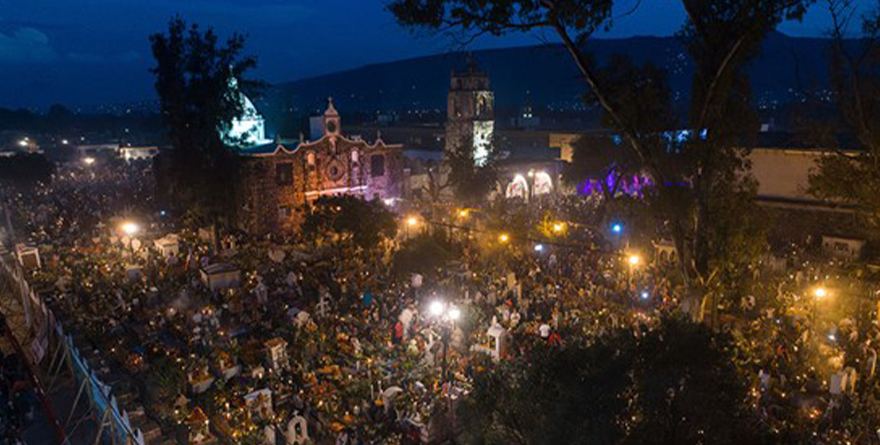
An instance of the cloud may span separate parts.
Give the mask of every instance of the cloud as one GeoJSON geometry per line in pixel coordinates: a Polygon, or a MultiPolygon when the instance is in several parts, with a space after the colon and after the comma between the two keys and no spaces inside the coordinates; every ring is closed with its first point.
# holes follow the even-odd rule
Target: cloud
{"type": "Polygon", "coordinates": [[[0,62],[10,62],[14,63],[33,62],[43,62],[57,59],[58,55],[50,45],[48,36],[44,33],[32,27],[23,27],[15,30],[10,34],[0,33],[0,62]]]}

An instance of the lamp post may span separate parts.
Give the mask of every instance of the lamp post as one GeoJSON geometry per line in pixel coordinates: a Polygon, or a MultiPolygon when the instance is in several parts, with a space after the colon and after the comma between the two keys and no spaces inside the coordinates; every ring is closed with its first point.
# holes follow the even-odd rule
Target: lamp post
{"type": "Polygon", "coordinates": [[[818,286],[813,290],[812,309],[812,322],[814,330],[818,331],[816,324],[817,323],[818,303],[821,300],[825,299],[829,294],[828,290],[822,286],[818,286]]]}
{"type": "Polygon", "coordinates": [[[633,269],[637,267],[641,262],[640,256],[635,254],[630,254],[627,259],[628,266],[628,285],[627,292],[628,294],[631,287],[632,287],[633,269]]]}
{"type": "Polygon", "coordinates": [[[410,227],[414,227],[418,225],[418,218],[414,216],[411,216],[406,219],[406,237],[409,238],[410,236],[410,227]]]}
{"type": "Polygon", "coordinates": [[[440,300],[434,300],[429,307],[429,313],[434,319],[441,323],[441,337],[443,349],[442,356],[442,366],[441,375],[444,382],[449,381],[447,360],[449,339],[454,332],[456,324],[461,315],[461,310],[455,306],[447,304],[440,300]]]}
{"type": "Polygon", "coordinates": [[[129,237],[129,245],[133,259],[134,255],[134,248],[133,243],[134,239],[133,236],[138,233],[140,229],[139,225],[134,222],[126,221],[120,225],[121,231],[129,237]]]}

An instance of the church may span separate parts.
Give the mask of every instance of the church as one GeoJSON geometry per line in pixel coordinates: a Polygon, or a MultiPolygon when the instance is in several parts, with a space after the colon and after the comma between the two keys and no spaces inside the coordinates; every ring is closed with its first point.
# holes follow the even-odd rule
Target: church
{"type": "Polygon", "coordinates": [[[251,142],[239,148],[240,161],[236,186],[237,227],[250,233],[296,233],[308,212],[310,204],[322,196],[333,195],[356,195],[368,200],[395,198],[401,196],[404,170],[403,146],[399,144],[386,144],[379,136],[372,144],[356,136],[347,137],[342,133],[341,118],[330,98],[322,119],[322,134],[319,140],[307,141],[301,137],[296,141],[277,140],[266,142],[263,121],[248,100],[243,119],[233,123],[234,136],[251,142]]]}

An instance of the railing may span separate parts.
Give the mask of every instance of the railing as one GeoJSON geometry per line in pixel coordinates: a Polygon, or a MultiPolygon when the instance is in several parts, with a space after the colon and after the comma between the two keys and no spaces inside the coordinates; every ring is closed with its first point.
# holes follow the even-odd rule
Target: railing
{"type": "MultiPolygon", "coordinates": [[[[55,345],[55,351],[49,366],[50,373],[56,366],[56,359],[59,369],[65,361],[77,384],[78,392],[76,403],[85,396],[89,406],[99,421],[98,436],[105,432],[105,426],[109,426],[109,437],[112,443],[122,443],[130,445],[146,445],[143,432],[131,424],[129,413],[119,405],[111,387],[103,382],[75,345],[73,337],[65,332],[62,326],[40,296],[31,287],[25,278],[17,261],[12,266],[0,255],[0,267],[5,274],[12,279],[18,290],[26,317],[28,331],[37,333],[28,350],[20,350],[28,366],[33,370],[44,359],[51,343],[55,345]]],[[[38,395],[43,403],[47,415],[55,425],[58,431],[58,442],[62,445],[67,445],[67,439],[64,427],[60,425],[36,373],[32,371],[38,395]]]]}

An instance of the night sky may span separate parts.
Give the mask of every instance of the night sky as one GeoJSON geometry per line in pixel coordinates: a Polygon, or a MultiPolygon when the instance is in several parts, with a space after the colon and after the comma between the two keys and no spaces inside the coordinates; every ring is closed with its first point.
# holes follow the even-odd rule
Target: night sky
{"type": "MultiPolygon", "coordinates": [[[[370,64],[444,52],[451,47],[449,43],[434,37],[415,38],[396,24],[392,15],[384,10],[385,0],[0,0],[0,106],[44,108],[53,103],[62,103],[73,107],[153,99],[151,75],[147,71],[153,63],[147,39],[148,34],[165,29],[169,16],[179,12],[185,20],[215,27],[222,35],[235,30],[248,34],[247,50],[259,58],[259,67],[254,76],[270,82],[286,81],[370,64]]],[[[684,16],[677,1],[643,0],[640,8],[632,15],[623,15],[638,0],[624,0],[620,5],[614,29],[603,37],[643,35],[669,35],[679,28],[684,16]]],[[[813,8],[803,23],[787,23],[780,30],[790,35],[821,36],[829,25],[827,12],[819,6],[813,8]]],[[[474,43],[473,48],[527,45],[541,43],[539,36],[517,36],[502,38],[487,38],[474,43]]]]}

